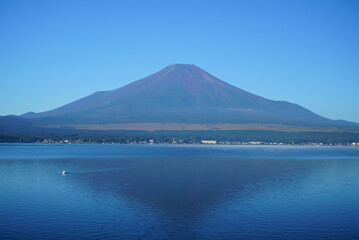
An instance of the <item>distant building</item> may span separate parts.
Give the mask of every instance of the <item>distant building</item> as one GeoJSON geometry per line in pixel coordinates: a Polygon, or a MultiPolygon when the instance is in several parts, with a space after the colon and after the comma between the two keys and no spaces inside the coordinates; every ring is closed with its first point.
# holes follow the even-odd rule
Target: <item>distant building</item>
{"type": "Polygon", "coordinates": [[[215,140],[201,140],[201,143],[204,144],[217,144],[217,141],[215,140]]]}

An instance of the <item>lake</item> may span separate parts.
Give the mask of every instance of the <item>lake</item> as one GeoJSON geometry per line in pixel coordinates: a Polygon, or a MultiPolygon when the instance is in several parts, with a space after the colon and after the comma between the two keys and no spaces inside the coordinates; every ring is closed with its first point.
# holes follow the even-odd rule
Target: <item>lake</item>
{"type": "Polygon", "coordinates": [[[0,239],[204,239],[359,239],[359,147],[256,146],[186,145],[53,145],[31,144],[0,144],[0,239]],[[62,170],[67,170],[68,174],[62,175],[62,170]]]}

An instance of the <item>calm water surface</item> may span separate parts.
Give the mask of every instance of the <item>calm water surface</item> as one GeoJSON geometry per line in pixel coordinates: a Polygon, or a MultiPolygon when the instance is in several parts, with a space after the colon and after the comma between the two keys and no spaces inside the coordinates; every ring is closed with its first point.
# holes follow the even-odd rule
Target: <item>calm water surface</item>
{"type": "Polygon", "coordinates": [[[359,239],[359,147],[308,147],[262,146],[126,145],[57,145],[1,144],[0,149],[0,239],[220,239],[359,239]],[[62,176],[61,170],[68,170],[69,174],[62,176]]]}

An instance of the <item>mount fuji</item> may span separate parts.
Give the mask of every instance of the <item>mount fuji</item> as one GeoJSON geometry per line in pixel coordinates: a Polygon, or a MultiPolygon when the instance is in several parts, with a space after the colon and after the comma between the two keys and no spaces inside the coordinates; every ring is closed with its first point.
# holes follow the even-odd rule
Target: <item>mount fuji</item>
{"type": "Polygon", "coordinates": [[[41,125],[45,126],[86,125],[145,123],[170,123],[193,124],[281,124],[295,126],[358,126],[358,124],[340,120],[331,120],[314,113],[298,105],[284,101],[274,101],[245,91],[229,84],[215,77],[197,66],[188,64],[175,64],[166,67],[158,72],[114,90],[97,92],[73,102],[49,111],[38,113],[29,112],[21,116],[41,125]]]}

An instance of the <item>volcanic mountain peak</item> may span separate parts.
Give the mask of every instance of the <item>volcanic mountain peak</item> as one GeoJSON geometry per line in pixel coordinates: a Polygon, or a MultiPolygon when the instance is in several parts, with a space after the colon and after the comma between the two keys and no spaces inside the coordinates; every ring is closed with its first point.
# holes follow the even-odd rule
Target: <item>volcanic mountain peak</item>
{"type": "MultiPolygon", "coordinates": [[[[162,91],[167,91],[168,94],[174,91],[178,93],[181,92],[186,95],[186,98],[194,98],[198,99],[205,96],[214,100],[214,98],[231,98],[228,94],[232,95],[234,91],[241,92],[242,97],[257,98],[261,98],[226,83],[193,64],[174,64],[166,67],[160,71],[147,77],[134,82],[114,91],[121,92],[142,93],[147,92],[151,92],[152,95],[162,91]]],[[[127,93],[120,93],[125,94],[127,93]]]]}
{"type": "Polygon", "coordinates": [[[193,64],[174,64],[166,67],[158,72],[120,88],[114,90],[98,92],[53,110],[41,113],[24,115],[24,117],[41,119],[50,124],[54,122],[61,123],[101,124],[106,123],[132,123],[136,122],[179,123],[272,123],[299,124],[330,124],[335,122],[322,117],[298,105],[282,101],[273,101],[247,92],[220,80],[193,64]]]}
{"type": "Polygon", "coordinates": [[[180,69],[184,70],[182,69],[191,69],[191,70],[195,69],[199,69],[203,71],[203,70],[196,66],[197,65],[191,64],[187,64],[175,63],[177,64],[173,64],[166,67],[165,69],[168,68],[170,68],[171,71],[175,70],[176,68],[176,70],[180,69]]]}
{"type": "Polygon", "coordinates": [[[209,74],[209,73],[198,67],[192,64],[174,64],[166,67],[160,71],[145,78],[133,83],[138,83],[142,84],[145,82],[157,83],[160,82],[163,84],[166,82],[174,83],[187,82],[187,83],[192,82],[204,82],[206,81],[211,82],[215,81],[223,83],[222,81],[209,74]]]}
{"type": "Polygon", "coordinates": [[[163,70],[170,71],[187,71],[191,72],[192,71],[199,71],[206,72],[197,66],[193,64],[181,64],[177,63],[168,66],[163,69],[163,70]]]}
{"type": "Polygon", "coordinates": [[[215,79],[219,81],[221,81],[220,80],[216,78],[196,65],[190,64],[174,64],[162,69],[166,72],[165,74],[173,75],[178,77],[182,77],[182,79],[186,79],[191,78],[189,79],[196,80],[205,79],[209,81],[215,79]]]}

